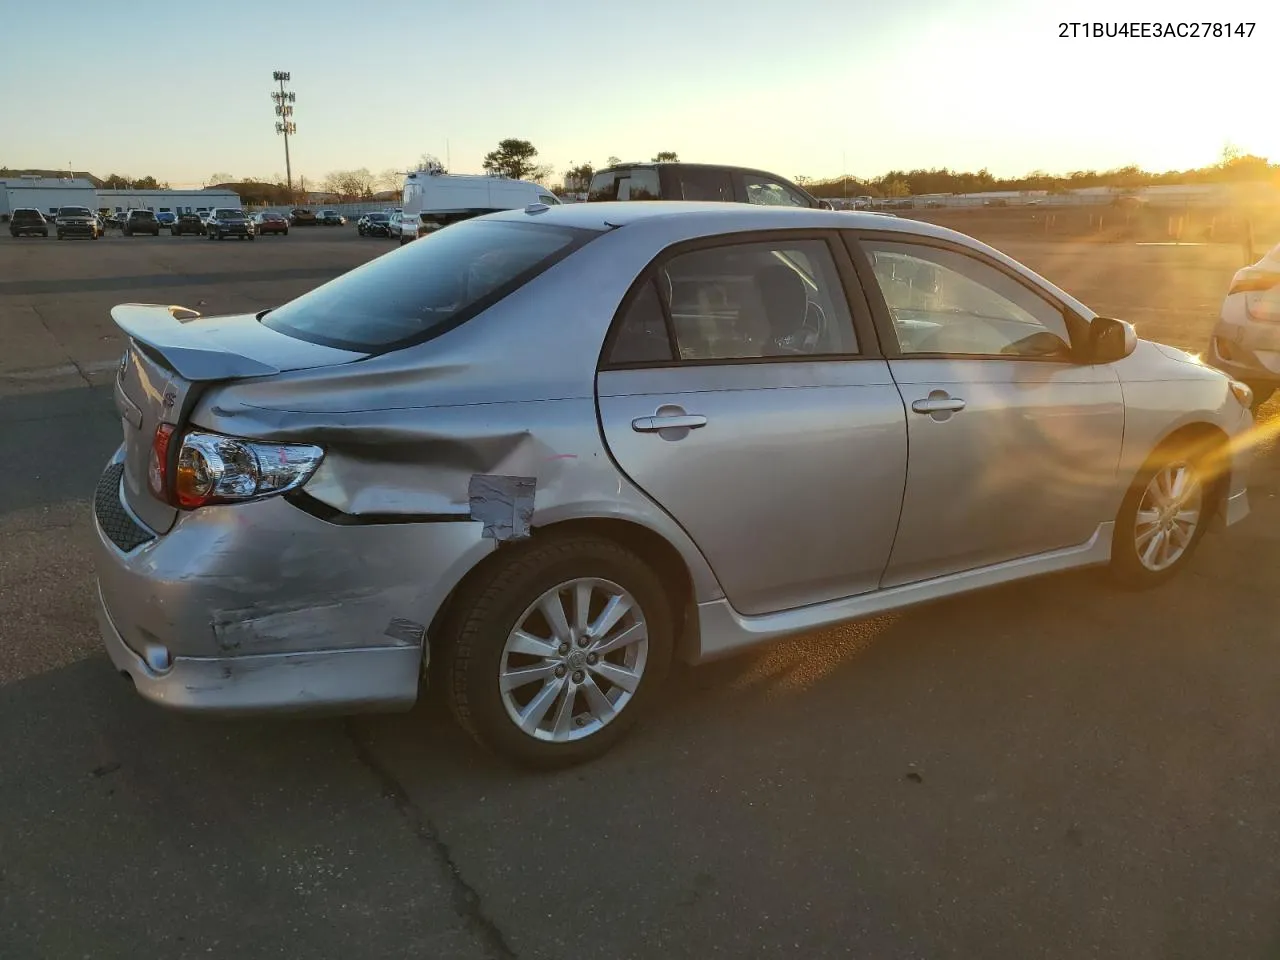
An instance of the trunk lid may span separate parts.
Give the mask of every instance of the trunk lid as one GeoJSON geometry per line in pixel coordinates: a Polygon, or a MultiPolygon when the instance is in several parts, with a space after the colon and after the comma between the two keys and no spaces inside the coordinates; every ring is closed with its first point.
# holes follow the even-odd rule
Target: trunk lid
{"type": "Polygon", "coordinates": [[[125,452],[124,498],[137,517],[159,534],[169,531],[179,511],[152,492],[147,479],[154,436],[161,423],[175,426],[169,461],[170,476],[176,465],[177,446],[186,419],[200,390],[210,382],[272,376],[283,372],[350,362],[368,355],[301,341],[263,326],[254,314],[203,319],[198,313],[178,306],[123,304],[111,309],[112,319],[127,337],[127,347],[116,374],[114,398],[121,417],[125,452]]]}

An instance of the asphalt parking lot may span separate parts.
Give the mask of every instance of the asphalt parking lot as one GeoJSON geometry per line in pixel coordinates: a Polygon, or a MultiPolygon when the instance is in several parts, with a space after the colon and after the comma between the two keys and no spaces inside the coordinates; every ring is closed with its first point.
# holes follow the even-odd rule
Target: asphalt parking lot
{"type": "MultiPolygon", "coordinates": [[[[393,247],[387,240],[358,240],[351,225],[241,242],[139,237],[63,243],[0,237],[0,817],[0,957],[513,957],[1280,958],[1280,500],[1280,456],[1270,439],[1280,403],[1264,408],[1247,522],[1207,538],[1186,576],[1147,594],[1114,593],[1089,572],[1045,578],[805,637],[714,666],[678,671],[656,717],[594,765],[547,776],[516,772],[472,748],[429,696],[410,714],[332,720],[208,721],[168,714],[139,700],[99,651],[91,604],[89,496],[120,432],[106,387],[121,350],[107,311],[125,300],[186,304],[207,313],[264,309],[393,247]]],[[[1002,246],[1102,312],[1136,320],[1141,335],[1201,348],[1239,253],[1234,248],[1056,244],[1027,241],[1002,246]]]]}

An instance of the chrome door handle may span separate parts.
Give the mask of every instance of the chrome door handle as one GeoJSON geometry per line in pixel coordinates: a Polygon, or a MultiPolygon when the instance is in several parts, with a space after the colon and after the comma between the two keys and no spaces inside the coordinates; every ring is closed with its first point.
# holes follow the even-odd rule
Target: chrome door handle
{"type": "Polygon", "coordinates": [[[943,412],[957,412],[965,409],[966,403],[963,399],[947,397],[943,398],[934,398],[915,400],[911,405],[913,412],[924,414],[929,414],[943,412]]]}
{"type": "Polygon", "coordinates": [[[664,429],[694,429],[704,427],[707,423],[707,417],[700,415],[671,415],[669,416],[654,416],[638,418],[632,421],[632,428],[638,432],[657,432],[664,429]]]}

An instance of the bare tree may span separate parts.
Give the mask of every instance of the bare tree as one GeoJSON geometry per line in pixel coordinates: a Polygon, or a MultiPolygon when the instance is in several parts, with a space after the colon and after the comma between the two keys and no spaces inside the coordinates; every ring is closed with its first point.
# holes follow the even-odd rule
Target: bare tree
{"type": "Polygon", "coordinates": [[[377,189],[382,190],[399,190],[402,184],[403,175],[398,171],[393,168],[389,168],[380,172],[375,178],[374,184],[377,189]]]}
{"type": "Polygon", "coordinates": [[[203,185],[206,187],[211,187],[226,183],[232,182],[233,178],[231,173],[217,172],[208,177],[203,185]]]}
{"type": "Polygon", "coordinates": [[[327,174],[323,182],[323,188],[326,192],[334,194],[341,200],[346,201],[364,199],[372,196],[375,177],[366,167],[354,170],[334,171],[327,174]]]}
{"type": "Polygon", "coordinates": [[[420,155],[418,162],[418,170],[435,170],[443,174],[447,174],[449,172],[437,156],[429,152],[425,152],[420,155]]]}
{"type": "Polygon", "coordinates": [[[677,153],[673,151],[660,151],[652,158],[652,162],[678,162],[679,158],[677,153]]]}

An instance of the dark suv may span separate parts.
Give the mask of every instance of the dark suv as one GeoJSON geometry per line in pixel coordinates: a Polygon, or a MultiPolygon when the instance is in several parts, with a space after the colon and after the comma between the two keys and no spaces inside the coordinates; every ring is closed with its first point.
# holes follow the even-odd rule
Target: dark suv
{"type": "Polygon", "coordinates": [[[89,208],[80,206],[63,206],[58,209],[55,219],[56,237],[60,240],[77,236],[95,240],[101,236],[103,231],[97,216],[89,208]]]}
{"type": "Polygon", "coordinates": [[[18,208],[13,211],[9,225],[9,231],[12,237],[17,237],[25,235],[38,235],[44,237],[48,236],[48,225],[46,220],[39,210],[32,208],[18,208]]]}
{"type": "Polygon", "coordinates": [[[203,235],[205,231],[205,224],[199,214],[193,211],[187,211],[179,214],[176,220],[170,227],[171,236],[178,236],[186,234],[203,235]]]}
{"type": "Polygon", "coordinates": [[[133,209],[129,210],[123,223],[122,232],[124,236],[132,236],[139,233],[146,233],[158,238],[160,231],[160,223],[157,219],[154,212],[150,210],[133,209]]]}
{"type": "Polygon", "coordinates": [[[622,164],[594,173],[589,188],[588,201],[650,200],[678,200],[752,203],[766,205],[832,209],[829,201],[819,200],[795,184],[769,172],[742,167],[676,162],[622,164]]]}
{"type": "Polygon", "coordinates": [[[253,223],[246,216],[242,210],[234,208],[216,208],[212,212],[206,225],[206,235],[208,239],[222,240],[227,237],[247,238],[252,241],[256,238],[253,223]]]}

